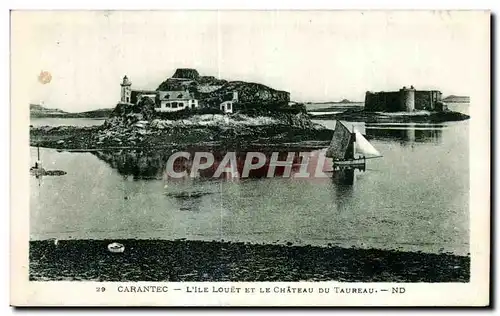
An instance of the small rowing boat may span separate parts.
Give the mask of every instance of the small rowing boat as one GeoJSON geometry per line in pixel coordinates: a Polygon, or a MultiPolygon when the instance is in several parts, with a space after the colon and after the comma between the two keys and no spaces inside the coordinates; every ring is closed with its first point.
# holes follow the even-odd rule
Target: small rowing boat
{"type": "Polygon", "coordinates": [[[125,249],[125,246],[122,244],[114,242],[108,245],[108,250],[113,253],[123,253],[125,249]]]}

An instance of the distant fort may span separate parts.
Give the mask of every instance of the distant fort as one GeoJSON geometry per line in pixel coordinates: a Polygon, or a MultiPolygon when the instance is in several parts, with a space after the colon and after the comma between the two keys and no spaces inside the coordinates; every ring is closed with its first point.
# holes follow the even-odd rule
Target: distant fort
{"type": "Polygon", "coordinates": [[[404,87],[398,91],[382,92],[366,92],[365,101],[365,111],[398,112],[411,112],[417,110],[424,110],[441,112],[447,110],[446,106],[442,101],[442,93],[437,90],[417,90],[412,86],[409,88],[404,87]]]}

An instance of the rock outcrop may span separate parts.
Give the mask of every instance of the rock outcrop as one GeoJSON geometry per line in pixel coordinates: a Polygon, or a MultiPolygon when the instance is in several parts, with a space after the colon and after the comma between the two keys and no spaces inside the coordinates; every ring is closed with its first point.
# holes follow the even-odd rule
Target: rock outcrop
{"type": "Polygon", "coordinates": [[[273,106],[277,107],[282,106],[287,106],[290,100],[290,96],[289,92],[276,90],[264,85],[256,83],[251,83],[240,81],[231,81],[222,86],[221,88],[209,93],[199,93],[201,102],[209,106],[216,105],[226,100],[230,100],[233,96],[233,92],[237,92],[237,96],[239,104],[251,104],[265,106],[273,106]]]}
{"type": "Polygon", "coordinates": [[[222,79],[218,79],[212,76],[199,76],[198,72],[194,69],[177,69],[172,77],[165,80],[158,86],[157,91],[165,91],[188,90],[194,94],[202,106],[211,107],[218,107],[221,102],[233,99],[233,93],[237,91],[238,97],[239,104],[254,105],[264,107],[274,107],[287,106],[290,100],[290,94],[285,91],[280,91],[261,84],[238,81],[229,81],[222,79]]]}
{"type": "Polygon", "coordinates": [[[196,80],[199,78],[199,74],[197,70],[196,69],[186,68],[178,68],[175,72],[172,78],[179,79],[187,79],[196,80]]]}
{"type": "Polygon", "coordinates": [[[110,115],[110,118],[105,122],[104,126],[107,127],[111,125],[123,124],[124,125],[130,125],[142,120],[151,120],[156,117],[156,113],[154,109],[155,105],[153,101],[149,98],[144,98],[140,100],[138,104],[119,103],[110,115]]]}
{"type": "Polygon", "coordinates": [[[216,143],[222,146],[245,146],[255,143],[261,143],[269,146],[275,144],[284,144],[308,141],[324,141],[328,143],[332,136],[332,131],[327,129],[323,126],[312,122],[307,114],[301,113],[294,115],[287,113],[281,113],[275,117],[263,116],[250,116],[239,114],[230,115],[216,114],[193,115],[186,119],[169,120],[161,119],[145,120],[146,113],[136,113],[129,107],[125,108],[121,107],[114,117],[110,118],[102,126],[76,127],[71,126],[30,128],[30,140],[32,145],[38,145],[42,147],[77,149],[116,148],[162,148],[177,144],[196,145],[211,143],[216,143]]]}

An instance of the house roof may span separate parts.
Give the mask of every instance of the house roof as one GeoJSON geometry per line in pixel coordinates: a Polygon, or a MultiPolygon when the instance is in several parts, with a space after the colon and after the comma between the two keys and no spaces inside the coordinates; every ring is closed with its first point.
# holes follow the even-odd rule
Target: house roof
{"type": "Polygon", "coordinates": [[[160,100],[186,100],[193,99],[188,91],[161,91],[160,90],[159,95],[160,100]]]}
{"type": "Polygon", "coordinates": [[[139,94],[157,94],[158,92],[154,90],[137,90],[133,89],[132,92],[132,93],[139,94]]]}

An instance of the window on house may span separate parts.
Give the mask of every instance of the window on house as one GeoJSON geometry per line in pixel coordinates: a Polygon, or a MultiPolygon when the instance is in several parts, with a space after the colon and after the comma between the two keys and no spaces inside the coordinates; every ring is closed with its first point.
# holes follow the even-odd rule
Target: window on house
{"type": "Polygon", "coordinates": [[[177,108],[178,106],[177,102],[173,102],[171,107],[173,108],[177,108]]]}
{"type": "Polygon", "coordinates": [[[229,111],[233,110],[232,109],[232,103],[228,102],[230,103],[227,103],[227,105],[226,109],[229,111]]]}
{"type": "Polygon", "coordinates": [[[183,94],[182,93],[177,96],[179,98],[183,98],[183,94]]]}
{"type": "Polygon", "coordinates": [[[169,93],[168,95],[167,93],[164,98],[167,99],[171,98],[170,97],[169,93]]]}

